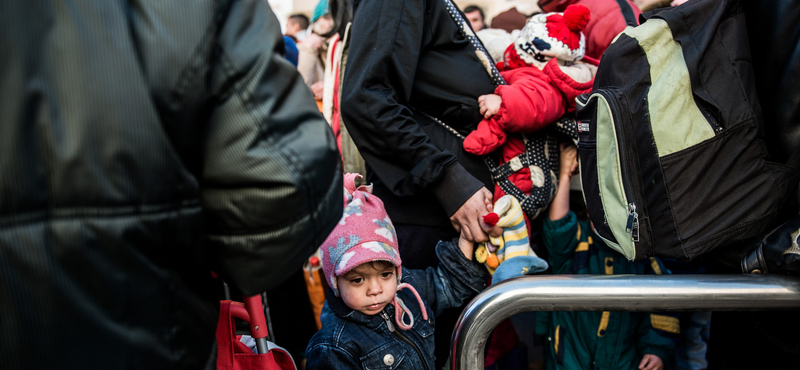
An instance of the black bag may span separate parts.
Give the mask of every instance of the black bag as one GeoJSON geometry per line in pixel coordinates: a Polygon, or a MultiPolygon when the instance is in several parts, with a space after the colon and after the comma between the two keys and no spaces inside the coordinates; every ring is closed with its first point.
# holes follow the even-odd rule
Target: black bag
{"type": "Polygon", "coordinates": [[[756,91],[744,15],[737,0],[696,0],[679,6],[644,15],[641,26],[625,30],[604,53],[596,77],[593,92],[579,97],[577,103],[581,180],[588,211],[597,233],[608,245],[632,260],[653,256],[690,259],[722,245],[755,237],[776,226],[781,206],[796,187],[797,170],[769,160],[762,136],[762,116],[756,91]]]}

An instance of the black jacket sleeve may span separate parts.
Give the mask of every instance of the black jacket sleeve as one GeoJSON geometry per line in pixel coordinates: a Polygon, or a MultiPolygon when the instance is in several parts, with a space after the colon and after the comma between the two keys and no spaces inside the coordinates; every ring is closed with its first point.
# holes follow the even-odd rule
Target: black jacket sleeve
{"type": "Polygon", "coordinates": [[[283,56],[283,43],[277,19],[262,0],[232,1],[218,32],[216,59],[209,76],[214,108],[210,114],[204,146],[204,162],[201,179],[202,200],[206,221],[207,241],[220,274],[227,282],[248,296],[276,287],[320,245],[342,214],[342,181],[341,166],[332,132],[317,109],[311,94],[294,68],[283,56]]]}
{"type": "Polygon", "coordinates": [[[350,46],[342,91],[342,113],[346,126],[358,148],[370,168],[393,193],[399,196],[413,195],[425,191],[433,192],[449,216],[484,184],[466,171],[453,152],[441,149],[432,143],[424,127],[415,118],[409,104],[414,86],[419,60],[424,51],[425,32],[430,32],[430,10],[425,0],[362,0],[357,5],[352,26],[350,46]]]}

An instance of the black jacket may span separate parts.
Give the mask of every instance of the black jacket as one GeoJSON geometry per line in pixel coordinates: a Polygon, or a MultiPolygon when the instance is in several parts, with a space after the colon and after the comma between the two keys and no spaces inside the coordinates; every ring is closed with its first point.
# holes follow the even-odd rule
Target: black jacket
{"type": "Polygon", "coordinates": [[[275,287],[322,242],[342,213],[341,169],[331,133],[299,75],[285,59],[278,21],[262,0],[222,1],[133,2],[101,0],[67,0],[63,1],[10,1],[0,4],[0,274],[0,367],[4,369],[197,369],[210,365],[218,308],[208,271],[213,268],[231,285],[249,295],[275,287]]]}
{"type": "Polygon", "coordinates": [[[460,139],[419,112],[423,112],[443,121],[464,135],[474,130],[481,119],[477,99],[481,95],[494,93],[494,86],[470,43],[460,32],[441,0],[363,0],[355,2],[349,52],[343,83],[341,109],[343,121],[370,169],[375,175],[367,179],[376,183],[375,192],[383,200],[393,221],[400,223],[450,226],[448,217],[482,186],[493,187],[488,169],[481,159],[464,151],[460,139]]]}

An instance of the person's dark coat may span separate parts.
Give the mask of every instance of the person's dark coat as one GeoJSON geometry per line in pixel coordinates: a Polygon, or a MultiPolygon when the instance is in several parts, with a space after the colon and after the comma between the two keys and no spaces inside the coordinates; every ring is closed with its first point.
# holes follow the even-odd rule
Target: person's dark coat
{"type": "Polygon", "coordinates": [[[342,213],[342,173],[332,135],[295,69],[284,57],[278,21],[262,0],[149,2],[69,0],[52,2],[14,1],[0,5],[0,265],[0,356],[3,369],[197,369],[214,367],[214,339],[219,299],[209,279],[212,268],[243,294],[253,295],[276,286],[322,242],[342,213]]]}
{"type": "Polygon", "coordinates": [[[395,223],[445,227],[452,227],[449,219],[482,185],[490,189],[494,186],[488,168],[480,157],[467,153],[461,146],[462,140],[429,117],[435,117],[465,136],[475,129],[482,118],[477,99],[481,95],[494,93],[495,86],[475,52],[475,47],[461,32],[441,0],[361,0],[355,2],[346,69],[343,79],[341,110],[344,123],[370,171],[367,180],[375,184],[375,193],[384,201],[387,211],[395,223]]]}

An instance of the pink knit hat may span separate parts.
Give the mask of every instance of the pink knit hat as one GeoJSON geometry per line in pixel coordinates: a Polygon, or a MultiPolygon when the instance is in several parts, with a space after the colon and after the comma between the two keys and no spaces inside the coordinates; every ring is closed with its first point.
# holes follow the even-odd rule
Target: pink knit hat
{"type": "MultiPolygon", "coordinates": [[[[321,246],[320,251],[323,271],[326,280],[336,296],[340,296],[337,284],[336,277],[344,274],[362,264],[374,261],[388,261],[397,267],[398,290],[405,288],[411,290],[419,302],[424,319],[427,320],[427,312],[419,295],[412,286],[400,282],[402,277],[401,260],[399,253],[396,232],[381,200],[372,194],[372,185],[355,187],[355,179],[361,175],[348,173],[344,177],[344,209],[343,216],[321,246]]],[[[413,324],[413,318],[404,303],[396,295],[392,302],[395,306],[395,318],[398,326],[407,331],[413,324]],[[402,317],[404,313],[410,316],[410,324],[403,323],[402,317]]]]}
{"type": "Polygon", "coordinates": [[[339,294],[336,277],[344,274],[363,263],[375,261],[389,261],[397,267],[398,284],[401,278],[401,259],[397,249],[398,243],[394,228],[381,200],[372,194],[372,186],[365,186],[355,187],[355,178],[361,176],[357,174],[346,174],[344,178],[344,210],[343,215],[338,224],[325,240],[320,249],[323,271],[327,282],[337,297],[339,294]]]}

